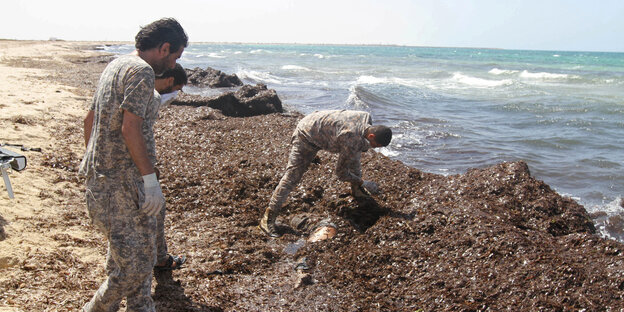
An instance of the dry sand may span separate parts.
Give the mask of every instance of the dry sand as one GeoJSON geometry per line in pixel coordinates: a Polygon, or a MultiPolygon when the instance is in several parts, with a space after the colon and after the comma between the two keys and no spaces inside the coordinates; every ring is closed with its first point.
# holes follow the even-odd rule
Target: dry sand
{"type": "MultiPolygon", "coordinates": [[[[69,199],[80,198],[82,190],[77,183],[58,181],[59,170],[42,164],[48,156],[60,149],[68,149],[76,155],[82,155],[83,149],[80,144],[68,144],[68,137],[63,129],[79,130],[90,97],[77,88],[65,85],[50,78],[58,74],[58,68],[64,68],[71,73],[71,68],[76,66],[68,60],[94,56],[97,52],[91,52],[81,49],[89,43],[75,42],[14,41],[0,40],[0,120],[0,144],[11,144],[22,145],[27,151],[13,145],[3,147],[27,156],[27,168],[21,172],[11,171],[9,175],[15,195],[15,199],[10,199],[4,185],[0,184],[0,233],[4,239],[0,240],[0,282],[7,283],[15,279],[12,268],[31,259],[48,258],[69,247],[59,237],[77,240],[99,240],[87,226],[79,223],[72,226],[58,226],[67,215],[64,207],[69,199]],[[40,147],[41,152],[27,150],[40,147]]],[[[102,250],[92,245],[86,247],[72,246],[70,253],[91,265],[95,271],[103,272],[102,250]]],[[[0,311],[18,311],[22,303],[8,301],[6,290],[0,289],[0,311]]],[[[42,289],[30,289],[32,295],[46,291],[42,289]]],[[[71,268],[66,271],[71,275],[71,268]]],[[[22,285],[24,289],[30,285],[22,285]]]]}

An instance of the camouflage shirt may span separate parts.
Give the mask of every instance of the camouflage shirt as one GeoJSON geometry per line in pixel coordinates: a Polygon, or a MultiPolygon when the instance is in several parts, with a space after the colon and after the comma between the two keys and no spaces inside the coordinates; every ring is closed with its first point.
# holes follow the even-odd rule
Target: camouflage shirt
{"type": "Polygon", "coordinates": [[[110,62],[101,75],[91,108],[94,113],[94,118],[92,131],[86,151],[81,163],[79,173],[85,176],[100,174],[109,176],[124,175],[133,175],[140,179],[140,174],[132,159],[126,146],[121,132],[124,109],[144,119],[149,106],[153,104],[154,88],[154,72],[150,65],[137,56],[131,55],[124,55],[110,62]]]}
{"type": "Polygon", "coordinates": [[[340,154],[336,169],[336,173],[341,180],[350,182],[361,183],[360,173],[359,170],[361,153],[366,151],[371,147],[369,142],[364,136],[366,129],[372,125],[372,120],[369,113],[361,111],[339,110],[328,110],[326,111],[317,111],[310,114],[303,118],[298,124],[295,131],[295,135],[320,149],[340,154]]]}

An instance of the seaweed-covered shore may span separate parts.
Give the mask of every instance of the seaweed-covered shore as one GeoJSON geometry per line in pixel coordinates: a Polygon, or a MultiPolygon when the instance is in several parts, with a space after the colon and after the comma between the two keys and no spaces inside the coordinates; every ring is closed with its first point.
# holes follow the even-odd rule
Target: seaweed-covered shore
{"type": "MultiPolygon", "coordinates": [[[[256,224],[283,172],[287,160],[290,134],[301,115],[296,113],[273,114],[243,118],[227,117],[208,107],[172,106],[163,109],[156,130],[163,190],[167,199],[166,232],[171,253],[187,255],[188,260],[183,269],[155,276],[154,297],[159,311],[498,311],[502,310],[555,311],[621,311],[624,307],[624,244],[596,236],[590,217],[582,206],[557,194],[549,186],[530,176],[530,168],[521,161],[501,164],[483,169],[470,169],[463,175],[441,176],[425,172],[371,151],[362,155],[363,177],[377,181],[384,192],[368,202],[354,202],[347,185],[338,181],[333,173],[337,156],[321,151],[277,219],[284,236],[273,240],[260,233],[256,224]],[[297,227],[303,215],[313,223],[326,218],[338,228],[336,237],[312,243],[307,241],[308,231],[297,227]]],[[[62,129],[52,129],[53,135],[65,138],[52,150],[44,150],[41,165],[53,173],[53,182],[66,185],[60,214],[54,219],[26,220],[44,232],[66,227],[95,233],[80,239],[74,232],[53,237],[63,248],[50,252],[33,252],[5,272],[13,278],[0,284],[0,301],[31,311],[76,311],[87,301],[104,278],[103,262],[106,244],[90,225],[80,193],[84,187],[75,172],[81,156],[72,151],[83,144],[80,119],[62,129]],[[101,262],[97,267],[80,256],[93,249],[101,262]]],[[[94,59],[72,60],[72,66],[44,63],[58,73],[47,78],[77,87],[77,92],[89,95],[105,63],[94,59]]],[[[41,66],[37,63],[22,66],[41,66]]]]}
{"type": "MultiPolygon", "coordinates": [[[[278,221],[286,234],[278,239],[270,239],[260,234],[255,225],[281,175],[287,160],[289,138],[300,114],[277,114],[242,118],[224,117],[213,109],[172,106],[166,109],[157,127],[159,149],[166,195],[168,199],[168,225],[171,248],[190,254],[189,266],[177,275],[182,289],[197,305],[218,310],[363,311],[431,311],[536,310],[618,310],[624,307],[624,245],[597,237],[592,223],[584,208],[570,199],[561,197],[546,184],[531,177],[529,169],[524,162],[502,163],[496,166],[447,177],[426,173],[374,152],[365,153],[362,159],[364,176],[380,183],[384,192],[372,202],[356,203],[350,195],[348,187],[333,175],[336,156],[322,151],[291,197],[278,221]],[[293,226],[291,220],[302,215],[314,220],[329,219],[339,228],[337,237],[314,243],[301,243],[309,235],[293,226]],[[302,258],[309,267],[304,275],[294,269],[302,258]]],[[[156,297],[163,307],[179,308],[174,297],[156,297]]]]}

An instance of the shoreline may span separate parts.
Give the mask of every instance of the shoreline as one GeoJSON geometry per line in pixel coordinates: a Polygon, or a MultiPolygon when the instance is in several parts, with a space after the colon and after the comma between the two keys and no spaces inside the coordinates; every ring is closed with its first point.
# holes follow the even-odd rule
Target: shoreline
{"type": "MultiPolygon", "coordinates": [[[[332,176],[335,156],[323,152],[293,193],[278,220],[287,233],[280,239],[270,240],[255,231],[258,219],[285,167],[290,131],[298,117],[276,114],[243,118],[224,117],[210,108],[169,107],[164,110],[155,130],[168,210],[166,228],[171,252],[187,254],[189,261],[182,270],[173,272],[172,281],[154,284],[154,295],[159,311],[284,310],[292,311],[374,309],[402,311],[426,310],[501,309],[511,306],[532,310],[623,308],[624,245],[592,235],[587,213],[581,206],[555,193],[547,185],[533,179],[521,163],[506,163],[447,177],[420,171],[376,153],[363,154],[363,174],[380,182],[385,192],[369,205],[360,208],[348,194],[348,188],[332,176]],[[314,218],[331,218],[340,229],[335,239],[304,245],[293,255],[284,250],[308,234],[289,227],[291,217],[305,213],[314,218]],[[309,279],[302,280],[292,266],[306,256],[309,279]]],[[[104,277],[105,243],[89,224],[76,167],[82,156],[82,118],[106,59],[100,52],[82,50],[82,42],[0,42],[0,72],[5,78],[0,93],[10,101],[0,104],[2,133],[0,141],[18,141],[28,147],[42,147],[42,153],[27,151],[28,165],[24,171],[10,175],[17,198],[11,202],[1,188],[0,223],[6,236],[0,243],[0,289],[5,289],[0,298],[0,311],[76,310],[89,299],[104,277]]]]}

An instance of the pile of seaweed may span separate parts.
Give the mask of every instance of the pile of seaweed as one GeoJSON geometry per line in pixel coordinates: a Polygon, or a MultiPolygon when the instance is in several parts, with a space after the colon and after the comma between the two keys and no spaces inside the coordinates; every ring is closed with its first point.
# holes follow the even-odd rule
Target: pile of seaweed
{"type": "Polygon", "coordinates": [[[157,276],[156,301],[161,311],[272,311],[276,310],[297,311],[478,311],[507,309],[568,311],[577,310],[618,310],[624,308],[624,245],[598,237],[586,210],[574,201],[559,195],[543,182],[531,177],[528,166],[523,161],[504,163],[482,169],[471,169],[460,175],[443,176],[424,172],[372,151],[362,154],[363,178],[379,182],[383,192],[369,201],[354,201],[347,185],[335,177],[336,155],[321,151],[299,185],[291,194],[278,220],[283,236],[276,239],[268,238],[257,229],[258,221],[282,175],[288,158],[290,135],[301,115],[285,113],[241,118],[227,117],[208,107],[171,106],[163,111],[156,129],[162,183],[167,200],[167,235],[171,252],[186,254],[189,259],[185,267],[169,276],[157,276]],[[311,243],[306,240],[309,234],[292,225],[292,220],[302,214],[313,220],[330,219],[339,232],[334,238],[311,243]]]}
{"type": "MultiPolygon", "coordinates": [[[[166,233],[171,254],[186,254],[189,260],[181,270],[155,274],[154,297],[159,311],[482,311],[517,310],[540,311],[619,311],[624,308],[624,244],[598,237],[585,209],[572,200],[559,195],[547,185],[531,176],[528,166],[521,161],[468,170],[465,174],[446,176],[427,173],[371,151],[362,155],[363,178],[379,182],[383,192],[368,201],[354,201],[347,185],[335,177],[336,155],[320,152],[297,188],[292,192],[278,220],[283,237],[270,239],[257,230],[258,221],[283,173],[288,158],[290,135],[301,115],[294,113],[273,114],[242,118],[226,116],[210,107],[171,106],[163,110],[155,128],[163,190],[167,199],[166,233]],[[326,219],[338,229],[336,237],[309,243],[309,228],[298,228],[303,215],[312,223],[326,219]]],[[[21,260],[10,283],[1,284],[0,301],[29,310],[77,311],[93,294],[104,279],[104,272],[81,260],[72,248],[96,248],[104,260],[106,244],[97,234],[80,240],[69,234],[53,237],[65,247],[53,253],[38,253],[21,260]]],[[[81,121],[64,129],[53,129],[67,140],[55,150],[45,153],[43,165],[58,169],[55,181],[72,183],[79,190],[83,185],[76,172],[81,155],[75,155],[68,146],[82,143],[81,121]]],[[[83,196],[69,191],[61,220],[54,224],[45,219],[23,220],[41,228],[78,228],[96,233],[85,212],[83,196]]],[[[67,79],[86,93],[93,88],[105,63],[93,62],[75,66],[85,79],[67,79]]]]}

